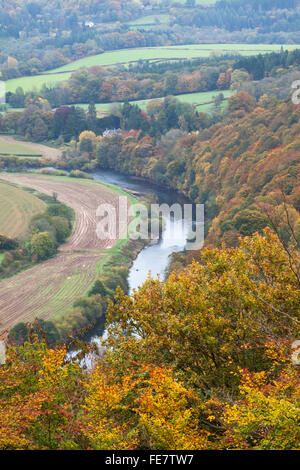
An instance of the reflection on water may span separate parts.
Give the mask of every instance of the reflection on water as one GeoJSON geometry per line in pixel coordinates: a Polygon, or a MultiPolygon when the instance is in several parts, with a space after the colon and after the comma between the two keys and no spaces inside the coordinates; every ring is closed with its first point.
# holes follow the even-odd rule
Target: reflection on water
{"type": "Polygon", "coordinates": [[[169,257],[173,252],[177,252],[183,250],[185,246],[190,227],[181,220],[173,220],[165,219],[165,225],[161,240],[154,245],[146,246],[139,254],[133,264],[128,279],[129,287],[131,291],[141,285],[150,273],[152,277],[157,278],[164,279],[166,267],[169,265],[169,257]]]}

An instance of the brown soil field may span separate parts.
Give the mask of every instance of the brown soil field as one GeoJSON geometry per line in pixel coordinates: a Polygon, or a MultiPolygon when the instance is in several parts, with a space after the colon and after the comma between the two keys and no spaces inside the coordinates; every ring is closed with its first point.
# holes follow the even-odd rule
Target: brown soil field
{"type": "Polygon", "coordinates": [[[0,318],[1,330],[9,329],[15,324],[21,321],[31,321],[37,317],[46,319],[70,307],[76,298],[86,293],[97,276],[96,263],[105,255],[99,252],[115,245],[116,240],[100,240],[96,234],[96,210],[100,203],[111,203],[117,208],[119,194],[104,186],[91,181],[74,180],[63,177],[54,177],[31,174],[2,174],[1,179],[36,189],[40,192],[51,195],[56,192],[59,200],[75,210],[76,218],[75,226],[72,235],[65,244],[61,245],[59,254],[54,258],[46,261],[16,275],[0,282],[0,318]]]}

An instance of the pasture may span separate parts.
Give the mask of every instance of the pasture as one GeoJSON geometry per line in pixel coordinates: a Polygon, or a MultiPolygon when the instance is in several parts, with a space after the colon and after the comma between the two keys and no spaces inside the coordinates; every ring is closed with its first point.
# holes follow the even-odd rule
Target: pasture
{"type": "Polygon", "coordinates": [[[0,233],[13,238],[21,237],[26,234],[30,222],[32,217],[45,211],[46,205],[43,201],[26,191],[0,180],[0,233]]]}
{"type": "MultiPolygon", "coordinates": [[[[191,104],[196,106],[198,111],[210,112],[212,106],[212,102],[215,96],[222,92],[223,94],[226,101],[236,91],[230,90],[217,90],[215,91],[203,92],[199,92],[177,95],[175,97],[182,102],[191,104]]],[[[108,114],[113,112],[122,103],[118,102],[112,103],[99,103],[95,104],[97,111],[99,117],[104,116],[108,114]]],[[[147,102],[155,100],[161,100],[165,98],[154,98],[152,99],[130,101],[131,104],[135,104],[139,106],[142,110],[146,110],[147,102]]],[[[83,103],[75,105],[87,109],[89,104],[83,103]]],[[[227,102],[225,101],[222,103],[224,104],[227,102]]]]}
{"type": "MultiPolygon", "coordinates": [[[[61,150],[54,148],[41,144],[17,140],[13,136],[0,135],[0,155],[29,156],[37,157],[40,156],[46,158],[56,160],[61,154],[61,150]]],[[[18,111],[22,111],[21,109],[18,111]]]]}
{"type": "Polygon", "coordinates": [[[99,264],[122,242],[117,240],[102,240],[97,237],[96,232],[97,221],[96,210],[101,203],[109,203],[115,205],[118,216],[118,199],[120,192],[115,190],[110,186],[101,184],[94,181],[62,177],[20,173],[18,174],[2,174],[1,178],[14,183],[18,183],[49,195],[56,191],[59,200],[73,209],[76,215],[76,220],[72,235],[60,248],[59,254],[55,257],[0,282],[0,321],[2,329],[8,329],[20,321],[31,321],[37,317],[48,319],[63,312],[71,306],[76,298],[85,294],[99,275],[99,264]]]}
{"type": "Polygon", "coordinates": [[[39,156],[42,155],[35,150],[35,149],[28,145],[22,143],[10,138],[7,136],[0,136],[0,155],[5,155],[28,156],[39,156]]]}
{"type": "MultiPolygon", "coordinates": [[[[9,80],[5,82],[7,92],[14,92],[18,87],[22,87],[24,91],[36,90],[39,91],[43,84],[49,85],[67,80],[73,71],[83,67],[102,66],[128,65],[130,63],[138,62],[139,60],[160,61],[201,58],[209,57],[213,53],[233,53],[247,56],[276,51],[280,51],[281,44],[199,44],[186,45],[157,47],[147,47],[117,50],[104,52],[104,53],[78,60],[58,68],[48,71],[43,74],[29,77],[23,77],[9,80]]],[[[291,50],[295,49],[300,46],[294,45],[283,45],[284,49],[291,50]]]]}
{"type": "Polygon", "coordinates": [[[127,24],[133,26],[156,25],[169,23],[170,19],[170,15],[164,14],[160,14],[156,15],[146,15],[130,22],[127,24]]]}

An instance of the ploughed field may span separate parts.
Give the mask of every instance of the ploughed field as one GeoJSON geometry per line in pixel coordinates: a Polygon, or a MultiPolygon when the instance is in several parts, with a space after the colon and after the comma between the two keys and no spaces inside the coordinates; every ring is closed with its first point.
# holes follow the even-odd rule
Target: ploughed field
{"type": "Polygon", "coordinates": [[[51,196],[56,191],[59,200],[73,209],[76,215],[76,219],[73,233],[66,243],[60,246],[59,254],[55,257],[0,282],[0,318],[1,330],[10,329],[15,323],[31,321],[37,317],[47,319],[69,308],[76,298],[86,293],[98,275],[97,265],[107,250],[113,247],[117,240],[100,240],[96,234],[96,225],[98,221],[96,214],[97,207],[102,203],[109,203],[114,205],[118,215],[118,193],[103,185],[92,181],[75,180],[65,177],[55,177],[31,174],[2,174],[1,179],[35,189],[51,196]]]}

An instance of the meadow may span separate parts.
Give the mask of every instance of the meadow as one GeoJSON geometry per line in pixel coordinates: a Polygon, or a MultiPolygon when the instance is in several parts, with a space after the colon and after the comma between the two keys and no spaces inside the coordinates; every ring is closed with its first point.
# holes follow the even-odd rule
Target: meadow
{"type": "MultiPolygon", "coordinates": [[[[0,155],[9,155],[29,157],[29,156],[38,157],[43,157],[56,160],[61,154],[61,150],[44,145],[36,143],[21,141],[16,140],[13,136],[0,135],[0,155]]],[[[21,107],[18,111],[22,111],[21,107]]]]}
{"type": "Polygon", "coordinates": [[[158,61],[162,61],[199,58],[209,57],[213,53],[233,53],[247,56],[276,51],[279,51],[282,46],[286,49],[293,50],[300,47],[296,45],[264,44],[194,44],[187,45],[156,47],[147,47],[117,50],[105,52],[97,55],[84,58],[70,63],[61,67],[51,70],[43,74],[34,76],[12,79],[5,82],[6,88],[6,92],[14,92],[18,87],[22,87],[24,91],[39,90],[44,84],[49,85],[67,80],[71,75],[72,72],[83,67],[126,65],[137,62],[141,60],[158,61]]]}
{"type": "Polygon", "coordinates": [[[127,25],[136,26],[153,25],[170,23],[171,16],[167,14],[160,14],[156,15],[146,15],[130,22],[127,25]]]}
{"type": "MultiPolygon", "coordinates": [[[[213,104],[213,100],[219,93],[223,93],[225,99],[222,105],[225,105],[227,99],[236,92],[232,90],[224,90],[220,91],[216,90],[217,91],[202,92],[177,95],[176,96],[177,99],[183,102],[191,104],[196,106],[198,111],[210,112],[213,104]]],[[[104,116],[114,111],[114,110],[123,103],[117,102],[113,103],[99,103],[95,104],[96,109],[99,117],[104,116]]],[[[157,98],[155,99],[150,99],[142,100],[130,101],[131,104],[135,104],[139,106],[142,110],[146,110],[147,102],[155,100],[161,100],[165,98],[157,98]]],[[[76,104],[76,105],[86,109],[88,108],[88,104],[84,103],[76,104]]]]}
{"type": "Polygon", "coordinates": [[[0,136],[0,155],[33,156],[37,156],[42,155],[39,153],[33,148],[25,144],[21,143],[8,141],[5,137],[0,136]]]}
{"type": "Polygon", "coordinates": [[[40,199],[26,191],[0,180],[0,233],[13,238],[20,237],[26,234],[30,222],[33,217],[38,214],[44,212],[46,204],[40,199]]]}

